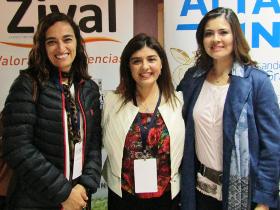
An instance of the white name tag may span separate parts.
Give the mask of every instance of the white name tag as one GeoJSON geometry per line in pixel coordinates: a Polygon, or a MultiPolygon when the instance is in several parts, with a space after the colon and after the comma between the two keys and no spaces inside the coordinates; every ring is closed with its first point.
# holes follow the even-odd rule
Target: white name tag
{"type": "Polygon", "coordinates": [[[74,154],[74,158],[73,171],[72,179],[76,179],[77,177],[81,176],[82,172],[82,168],[83,162],[82,163],[83,159],[82,161],[83,155],[82,156],[83,152],[82,153],[83,146],[82,142],[80,142],[75,144],[74,154]]]}
{"type": "Polygon", "coordinates": [[[135,189],[135,193],[143,193],[156,192],[158,191],[157,180],[157,167],[156,160],[157,159],[154,158],[150,159],[140,159],[134,160],[134,171],[135,189]]]}

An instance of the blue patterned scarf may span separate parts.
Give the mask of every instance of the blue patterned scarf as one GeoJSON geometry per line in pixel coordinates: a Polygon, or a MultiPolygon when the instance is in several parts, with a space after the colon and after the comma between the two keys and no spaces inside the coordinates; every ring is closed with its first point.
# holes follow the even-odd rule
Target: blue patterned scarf
{"type": "Polygon", "coordinates": [[[246,210],[250,208],[249,195],[249,167],[250,161],[249,150],[248,133],[247,110],[247,103],[243,108],[236,128],[234,146],[231,156],[230,174],[229,181],[228,210],[246,210]]]}

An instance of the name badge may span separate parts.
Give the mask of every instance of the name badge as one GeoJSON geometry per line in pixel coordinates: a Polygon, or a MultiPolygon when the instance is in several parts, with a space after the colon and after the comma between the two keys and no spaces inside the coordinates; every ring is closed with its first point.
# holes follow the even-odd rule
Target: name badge
{"type": "Polygon", "coordinates": [[[157,180],[157,166],[155,157],[150,159],[138,159],[134,160],[134,171],[135,189],[135,193],[143,193],[156,192],[158,191],[157,180]]]}
{"type": "Polygon", "coordinates": [[[72,179],[76,179],[78,177],[82,175],[83,156],[83,151],[82,153],[83,146],[82,142],[80,142],[75,144],[74,154],[74,158],[73,171],[72,179]]]}

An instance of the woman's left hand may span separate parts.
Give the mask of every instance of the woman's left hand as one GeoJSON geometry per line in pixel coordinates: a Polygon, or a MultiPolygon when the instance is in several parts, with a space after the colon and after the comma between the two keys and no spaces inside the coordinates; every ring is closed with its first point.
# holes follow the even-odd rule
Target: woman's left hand
{"type": "Polygon", "coordinates": [[[262,204],[258,204],[255,208],[254,210],[269,210],[269,206],[262,204]]]}

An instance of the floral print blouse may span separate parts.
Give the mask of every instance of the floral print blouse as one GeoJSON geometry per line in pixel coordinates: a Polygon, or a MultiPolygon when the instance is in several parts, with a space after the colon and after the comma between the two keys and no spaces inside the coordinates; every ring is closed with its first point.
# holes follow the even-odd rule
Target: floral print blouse
{"type": "MultiPolygon", "coordinates": [[[[147,149],[146,157],[151,158],[156,158],[157,162],[157,172],[158,192],[150,193],[135,193],[134,186],[134,160],[139,159],[143,157],[143,152],[141,136],[140,127],[138,121],[138,115],[135,119],[130,128],[126,137],[124,148],[122,164],[122,189],[132,194],[136,194],[137,197],[142,198],[151,198],[158,197],[162,196],[165,192],[170,191],[171,168],[170,165],[170,138],[168,130],[159,112],[156,113],[155,125],[149,130],[146,143],[147,149]]],[[[141,123],[144,127],[148,124],[153,114],[154,113],[137,113],[140,115],[141,123]]]]}

